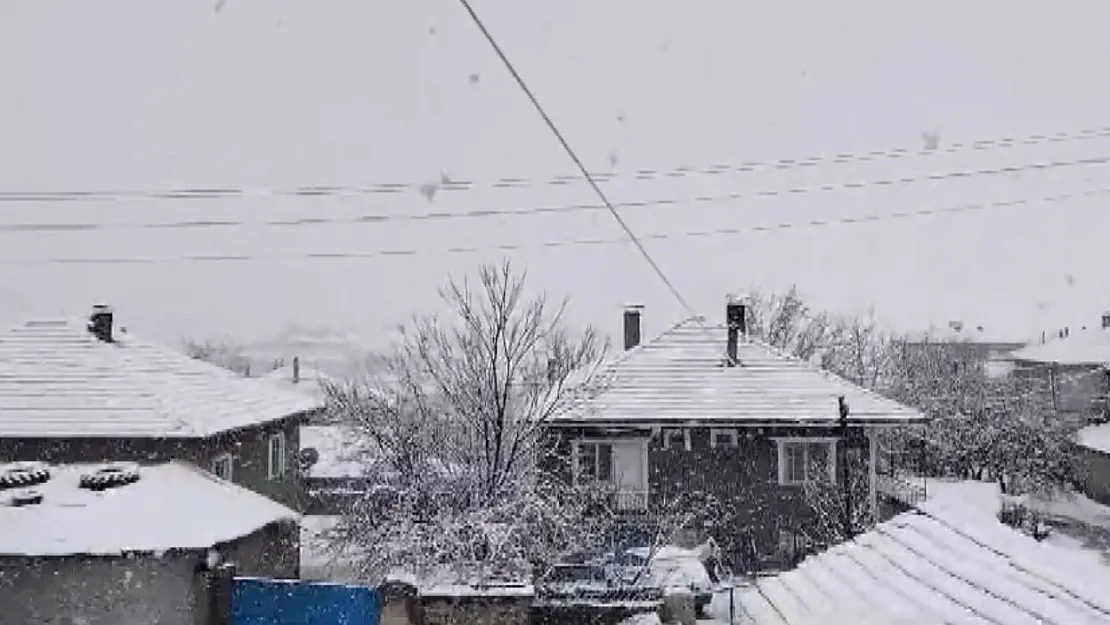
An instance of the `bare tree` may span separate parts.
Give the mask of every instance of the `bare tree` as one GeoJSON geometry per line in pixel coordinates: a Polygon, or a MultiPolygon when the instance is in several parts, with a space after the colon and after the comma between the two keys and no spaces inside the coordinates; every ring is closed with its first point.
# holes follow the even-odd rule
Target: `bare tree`
{"type": "Polygon", "coordinates": [[[251,360],[244,354],[243,346],[224,340],[204,340],[188,339],[184,341],[184,352],[191,358],[211,363],[242,375],[250,375],[251,360]]]}
{"type": "Polygon", "coordinates": [[[840,317],[835,320],[834,340],[821,355],[820,365],[864,388],[875,390],[886,384],[892,373],[891,337],[878,323],[872,310],[865,314],[852,317],[840,317]]]}
{"type": "Polygon", "coordinates": [[[439,293],[449,312],[442,316],[419,316],[402,329],[400,341],[385,358],[379,374],[351,384],[326,386],[333,409],[366,438],[366,449],[384,483],[346,515],[344,540],[366,546],[366,575],[375,578],[397,568],[424,574],[445,568],[483,576],[548,562],[589,534],[588,501],[542,470],[547,452],[544,425],[587,391],[606,348],[592,327],[575,334],[564,323],[565,302],[553,305],[544,297],[527,298],[524,277],[506,264],[481,266],[476,283],[452,279],[439,293]]]}
{"type": "Polygon", "coordinates": [[[842,330],[835,316],[823,311],[813,311],[795,285],[791,287],[784,293],[765,293],[757,289],[749,290],[748,299],[751,305],[748,326],[749,331],[771,345],[808,361],[839,342],[842,330]]]}

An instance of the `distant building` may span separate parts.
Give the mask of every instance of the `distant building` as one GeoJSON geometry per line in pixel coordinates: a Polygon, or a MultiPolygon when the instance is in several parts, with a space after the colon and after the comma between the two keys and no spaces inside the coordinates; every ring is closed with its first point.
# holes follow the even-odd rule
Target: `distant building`
{"type": "Polygon", "coordinates": [[[1110,408],[1110,316],[1108,311],[1102,315],[1099,325],[1089,329],[1084,327],[1076,332],[1066,328],[1051,339],[1016,350],[1006,355],[1005,359],[1013,364],[1014,374],[1043,381],[1055,410],[1061,413],[1096,420],[1104,418],[1110,408]]]}
{"type": "Polygon", "coordinates": [[[990,375],[1004,375],[1012,369],[1011,364],[1004,359],[1005,355],[1029,344],[1031,340],[991,331],[981,325],[969,325],[960,320],[952,320],[944,328],[932,328],[925,332],[910,336],[903,344],[909,349],[944,349],[947,355],[955,358],[959,361],[980,363],[990,375]]]}

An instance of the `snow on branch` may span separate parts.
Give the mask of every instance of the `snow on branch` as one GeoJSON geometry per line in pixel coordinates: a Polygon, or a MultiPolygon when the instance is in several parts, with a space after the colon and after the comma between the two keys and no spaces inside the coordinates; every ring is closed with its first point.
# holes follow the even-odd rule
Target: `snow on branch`
{"type": "Polygon", "coordinates": [[[607,347],[591,327],[574,333],[565,324],[566,301],[553,306],[544,295],[528,297],[524,273],[517,273],[507,264],[481,266],[476,281],[452,280],[439,292],[446,311],[440,315],[418,316],[403,328],[399,340],[383,358],[383,372],[351,383],[324,385],[334,412],[365,438],[366,466],[376,467],[382,485],[354,506],[343,525],[344,540],[366,546],[368,575],[379,575],[400,568],[410,572],[451,571],[454,576],[517,573],[554,557],[585,538],[587,498],[538,470],[545,451],[544,425],[589,388],[607,347]]]}

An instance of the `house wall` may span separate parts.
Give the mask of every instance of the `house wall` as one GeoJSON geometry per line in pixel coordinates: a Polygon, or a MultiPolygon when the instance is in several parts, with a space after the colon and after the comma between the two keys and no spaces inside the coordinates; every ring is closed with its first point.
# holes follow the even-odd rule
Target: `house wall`
{"type": "Polygon", "coordinates": [[[1103,366],[1071,365],[1063,365],[1019,361],[1014,372],[1015,376],[1040,382],[1044,390],[1046,404],[1052,406],[1057,412],[1084,417],[1105,414],[1110,403],[1110,378],[1103,366]]]}
{"type": "MultiPolygon", "coordinates": [[[[715,509],[706,509],[697,521],[698,528],[713,536],[733,562],[752,569],[766,566],[754,560],[774,560],[782,531],[816,533],[814,513],[807,503],[801,486],[786,486],[778,484],[778,458],[777,437],[836,437],[839,433],[834,429],[802,428],[763,428],[741,429],[737,448],[712,448],[709,428],[690,428],[690,450],[683,447],[664,449],[661,434],[652,435],[651,430],[629,431],[616,435],[595,430],[562,428],[552,431],[552,446],[555,451],[544,463],[545,469],[569,482],[571,475],[573,441],[579,438],[650,437],[648,449],[650,512],[663,510],[684,495],[711,495],[718,505],[715,509]]],[[[868,442],[862,429],[852,429],[848,448],[858,450],[866,463],[868,442]]],[[[866,500],[858,503],[862,506],[869,505],[866,500]]]]}
{"type": "Polygon", "coordinates": [[[296,510],[302,510],[307,502],[296,459],[299,442],[299,419],[292,418],[262,426],[247,428],[206,439],[4,439],[0,439],[0,461],[27,460],[60,463],[113,461],[157,462],[171,460],[185,460],[208,470],[216,457],[224,453],[231,453],[235,459],[233,482],[278,501],[296,510]],[[282,430],[286,437],[286,470],[283,479],[269,480],[267,474],[269,435],[282,430]]]}
{"type": "Polygon", "coordinates": [[[176,556],[121,558],[54,558],[39,560],[20,558],[0,558],[0,625],[30,625],[64,623],[80,623],[88,625],[199,625],[197,614],[201,592],[195,573],[199,555],[181,554],[176,556]]]}
{"type": "MultiPolygon", "coordinates": [[[[197,572],[207,553],[171,551],[161,556],[33,558],[21,557],[0,557],[0,625],[47,625],[78,623],[85,625],[204,625],[202,617],[205,606],[202,581],[197,572]]],[[[267,527],[247,537],[220,547],[221,553],[237,563],[242,574],[270,577],[295,577],[299,559],[295,524],[286,523],[267,527]]]]}
{"type": "Polygon", "coordinates": [[[1074,450],[1074,459],[1078,484],[1081,491],[1089,497],[1103,504],[1110,505],[1110,455],[1102,452],[1083,447],[1076,446],[1074,450]]]}

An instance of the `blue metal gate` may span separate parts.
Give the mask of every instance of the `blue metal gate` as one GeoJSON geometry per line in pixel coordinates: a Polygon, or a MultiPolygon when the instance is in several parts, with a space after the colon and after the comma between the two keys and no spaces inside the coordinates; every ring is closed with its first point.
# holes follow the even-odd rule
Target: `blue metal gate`
{"type": "Polygon", "coordinates": [[[278,580],[238,577],[233,580],[231,590],[230,625],[380,625],[380,600],[376,591],[366,587],[294,580],[278,580]]]}

